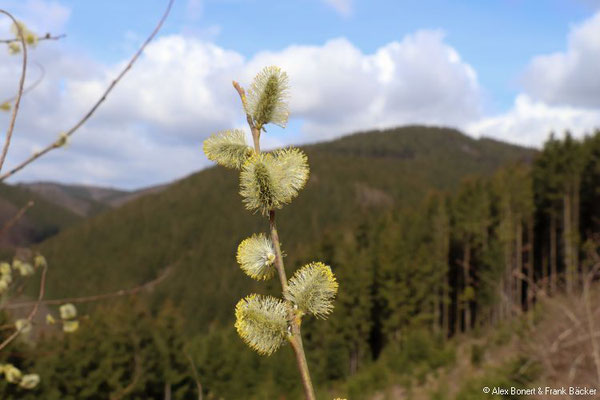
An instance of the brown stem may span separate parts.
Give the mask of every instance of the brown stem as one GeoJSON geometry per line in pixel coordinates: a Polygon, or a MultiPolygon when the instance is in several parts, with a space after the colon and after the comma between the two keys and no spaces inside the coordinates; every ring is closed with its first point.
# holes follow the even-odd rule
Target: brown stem
{"type": "MultiPolygon", "coordinates": [[[[292,334],[289,341],[294,351],[296,357],[298,368],[300,372],[305,394],[307,400],[315,400],[316,398],[309,371],[302,342],[301,329],[301,315],[296,312],[292,303],[286,300],[289,312],[288,317],[292,334]]],[[[275,220],[275,210],[269,210],[269,221],[271,237],[274,246],[275,254],[275,264],[282,288],[284,294],[287,290],[287,279],[283,261],[279,238],[275,220]]],[[[251,130],[256,154],[260,154],[260,128],[256,127],[251,116],[246,112],[247,121],[251,130]]],[[[246,108],[246,97],[244,89],[237,82],[233,81],[233,85],[239,95],[245,110],[246,108]]]]}
{"type": "MultiPolygon", "coordinates": [[[[256,127],[252,118],[250,114],[246,113],[246,118],[252,134],[255,151],[258,155],[260,152],[260,128],[256,127]]],[[[238,82],[232,81],[233,85],[239,95],[243,105],[244,110],[246,110],[246,99],[245,90],[240,86],[238,82]]]]}
{"type": "Polygon", "coordinates": [[[119,297],[128,295],[132,295],[147,289],[150,290],[167,278],[167,276],[173,271],[173,265],[165,269],[157,278],[153,280],[136,287],[124,290],[123,289],[115,292],[88,296],[56,299],[44,300],[34,302],[30,301],[26,301],[6,304],[1,306],[0,309],[14,309],[31,307],[39,304],[50,305],[57,305],[67,303],[84,303],[97,301],[115,297],[119,297]]]}
{"type": "MultiPolygon", "coordinates": [[[[33,318],[36,314],[42,301],[45,291],[46,279],[47,269],[47,265],[44,264],[40,282],[40,286],[38,298],[29,314],[26,319],[30,324],[33,318]]],[[[20,334],[20,330],[15,329],[15,331],[0,344],[0,350],[4,349],[10,343],[20,334]]]]}
{"type": "MultiPolygon", "coordinates": [[[[303,347],[301,332],[301,315],[296,313],[291,302],[287,301],[289,311],[289,320],[291,327],[292,335],[289,339],[291,345],[294,351],[296,357],[298,368],[300,372],[305,394],[307,400],[314,400],[316,399],[303,347]]],[[[284,294],[287,290],[287,279],[282,257],[279,238],[275,221],[275,210],[269,211],[269,220],[271,233],[271,237],[275,250],[275,264],[284,294]]]]}
{"type": "Polygon", "coordinates": [[[9,17],[13,22],[17,29],[19,39],[22,45],[22,68],[18,91],[14,107],[13,108],[11,117],[6,135],[5,142],[0,159],[0,170],[1,170],[5,160],[13,133],[22,95],[23,95],[27,64],[27,49],[22,29],[16,20],[11,14],[4,10],[0,9],[0,14],[3,14],[9,17]]]}
{"type": "MultiPolygon", "coordinates": [[[[62,34],[54,36],[53,37],[50,33],[46,33],[44,36],[40,37],[37,38],[37,41],[52,40],[59,40],[67,36],[65,35],[67,34],[62,34]]],[[[0,39],[0,43],[5,44],[9,44],[15,42],[17,42],[21,39],[14,38],[10,38],[12,39],[0,39]]]]}

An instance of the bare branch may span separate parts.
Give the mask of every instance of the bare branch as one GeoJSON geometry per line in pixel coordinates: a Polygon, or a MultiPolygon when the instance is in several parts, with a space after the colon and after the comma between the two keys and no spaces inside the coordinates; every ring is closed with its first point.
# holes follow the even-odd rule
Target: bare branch
{"type": "Polygon", "coordinates": [[[26,205],[19,210],[10,220],[8,220],[0,230],[0,237],[1,237],[5,236],[8,231],[22,218],[29,208],[33,207],[34,206],[34,202],[33,201],[29,201],[26,205]]]}
{"type": "MultiPolygon", "coordinates": [[[[43,80],[45,76],[45,69],[42,65],[35,61],[32,61],[31,64],[32,64],[39,68],[41,73],[34,83],[24,88],[23,93],[21,94],[25,95],[26,94],[37,87],[43,80]]],[[[17,95],[11,97],[4,100],[0,101],[0,105],[12,102],[16,99],[17,95]]]]}
{"type": "Polygon", "coordinates": [[[158,277],[153,280],[136,287],[128,289],[122,289],[115,292],[101,294],[88,296],[45,300],[40,302],[36,302],[26,301],[7,304],[0,307],[0,309],[14,309],[31,307],[37,304],[50,305],[58,305],[66,303],[85,303],[97,301],[115,297],[119,297],[136,294],[144,290],[151,289],[165,280],[172,271],[174,267],[170,266],[165,269],[158,277]]]}
{"type": "MultiPolygon", "coordinates": [[[[155,37],[169,14],[175,0],[170,0],[163,15],[154,29],[131,59],[127,65],[111,83],[98,100],[86,114],[72,127],[62,135],[66,138],[71,137],[95,112],[98,108],[106,99],[110,93],[123,77],[132,67],[147,46],[155,37]]],[[[0,175],[0,182],[15,174],[29,164],[42,156],[52,150],[62,146],[63,142],[61,140],[51,143],[42,150],[34,154],[6,173],[0,175]]]]}
{"type": "MultiPolygon", "coordinates": [[[[45,292],[46,279],[47,271],[47,265],[43,265],[42,275],[41,276],[39,293],[37,301],[34,304],[32,309],[28,315],[26,319],[30,324],[33,318],[36,314],[39,308],[40,304],[42,304],[43,297],[45,292]]],[[[15,331],[0,344],[0,350],[4,349],[10,343],[20,334],[20,330],[15,328],[15,331]]]]}
{"type": "MultiPolygon", "coordinates": [[[[46,33],[44,36],[40,37],[37,38],[37,41],[54,40],[59,40],[66,37],[66,34],[62,34],[54,36],[53,37],[50,33],[46,33]]],[[[20,40],[16,38],[12,38],[10,39],[0,39],[0,44],[8,44],[19,41],[20,40]]]]}
{"type": "Polygon", "coordinates": [[[200,382],[198,372],[195,364],[192,357],[188,354],[186,352],[186,357],[187,357],[191,365],[194,376],[194,379],[196,383],[198,391],[198,400],[202,400],[203,398],[203,391],[202,386],[200,382]]]}
{"type": "Polygon", "coordinates": [[[14,107],[13,108],[11,117],[6,135],[5,142],[0,159],[0,170],[1,170],[6,157],[12,136],[23,92],[27,66],[27,49],[21,25],[16,20],[11,14],[4,10],[0,9],[0,14],[3,14],[9,17],[13,22],[17,30],[19,39],[22,45],[22,68],[18,91],[14,107]]]}

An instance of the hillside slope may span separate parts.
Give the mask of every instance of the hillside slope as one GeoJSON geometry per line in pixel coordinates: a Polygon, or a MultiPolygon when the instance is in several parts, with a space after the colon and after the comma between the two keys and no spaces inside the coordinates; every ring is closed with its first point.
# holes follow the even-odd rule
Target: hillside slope
{"type": "Polygon", "coordinates": [[[130,191],[86,185],[70,185],[51,182],[35,182],[31,183],[24,183],[17,185],[35,193],[49,202],[64,208],[82,217],[89,217],[110,209],[115,208],[144,195],[151,193],[156,193],[165,189],[169,185],[160,185],[142,189],[135,191],[130,191]]]}
{"type": "Polygon", "coordinates": [[[4,248],[18,246],[27,246],[41,241],[55,234],[66,227],[81,220],[80,216],[59,205],[52,203],[24,187],[0,184],[0,226],[2,226],[17,214],[19,210],[30,201],[34,201],[34,205],[4,237],[0,238],[0,247],[4,248]]]}
{"type": "MultiPolygon", "coordinates": [[[[243,209],[238,192],[238,172],[218,167],[204,170],[174,184],[162,192],[148,195],[130,202],[117,209],[90,219],[49,239],[39,247],[51,265],[48,284],[49,297],[87,294],[130,286],[154,278],[166,265],[177,264],[173,274],[157,291],[157,300],[167,297],[180,305],[194,328],[205,329],[212,321],[230,321],[235,302],[254,287],[253,281],[242,274],[235,262],[235,250],[242,239],[254,232],[267,231],[266,220],[243,209]]],[[[288,269],[293,270],[300,261],[310,260],[310,254],[305,254],[311,242],[328,230],[343,229],[392,208],[410,207],[421,201],[430,190],[453,190],[463,177],[472,174],[491,174],[498,166],[517,160],[530,159],[535,151],[489,140],[475,140],[450,129],[412,126],[383,131],[360,133],[329,142],[304,147],[311,167],[311,176],[306,188],[293,203],[277,215],[288,269]]]]}

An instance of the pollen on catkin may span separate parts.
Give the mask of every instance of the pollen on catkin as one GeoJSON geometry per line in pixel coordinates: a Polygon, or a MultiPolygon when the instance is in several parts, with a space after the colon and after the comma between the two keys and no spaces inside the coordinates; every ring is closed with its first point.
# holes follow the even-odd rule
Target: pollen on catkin
{"type": "Polygon", "coordinates": [[[298,149],[291,148],[276,151],[271,154],[267,153],[255,154],[243,165],[240,176],[240,192],[247,209],[254,211],[259,211],[266,216],[270,210],[279,209],[293,200],[298,194],[299,190],[303,188],[309,176],[309,170],[306,155],[298,149]]]}
{"type": "Polygon", "coordinates": [[[253,152],[252,148],[247,145],[244,131],[236,129],[219,132],[212,135],[203,142],[203,149],[208,159],[226,167],[240,169],[247,159],[253,152]]]}
{"type": "Polygon", "coordinates": [[[279,68],[275,66],[266,67],[256,76],[247,93],[245,103],[246,113],[251,116],[255,124],[259,129],[268,123],[273,123],[285,128],[289,115],[289,111],[287,102],[289,86],[287,74],[279,68]]]}
{"type": "Polygon", "coordinates": [[[300,149],[290,147],[290,148],[276,150],[273,154],[279,167],[283,172],[280,183],[282,194],[285,198],[285,203],[289,203],[305,185],[309,176],[309,169],[307,157],[300,149]]]}
{"type": "Polygon", "coordinates": [[[329,313],[333,310],[333,300],[337,293],[338,288],[338,284],[334,275],[330,267],[320,262],[313,262],[299,269],[289,281],[287,290],[284,294],[285,298],[297,305],[299,309],[306,313],[310,313],[319,318],[326,318],[329,313]]]}
{"type": "Polygon", "coordinates": [[[282,300],[269,296],[265,296],[253,294],[241,299],[237,304],[235,310],[236,319],[235,326],[240,337],[253,349],[259,353],[265,355],[269,355],[276,351],[282,344],[285,340],[287,333],[287,310],[285,304],[282,300]]]}
{"type": "Polygon", "coordinates": [[[271,240],[262,233],[260,234],[255,234],[248,238],[242,241],[238,247],[236,259],[243,271],[252,278],[258,280],[266,280],[272,278],[275,273],[275,268],[274,264],[275,258],[275,252],[271,240]]]}
{"type": "Polygon", "coordinates": [[[280,185],[282,175],[274,157],[270,154],[260,153],[262,154],[256,154],[249,158],[243,166],[240,175],[240,194],[242,195],[244,204],[248,210],[259,211],[264,215],[268,214],[269,210],[281,208],[285,199],[280,193],[282,192],[280,185]]]}

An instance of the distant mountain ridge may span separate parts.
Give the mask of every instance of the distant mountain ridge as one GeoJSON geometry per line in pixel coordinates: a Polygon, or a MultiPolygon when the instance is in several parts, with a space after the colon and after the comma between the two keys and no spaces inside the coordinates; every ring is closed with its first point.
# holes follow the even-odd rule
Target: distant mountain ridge
{"type": "MultiPolygon", "coordinates": [[[[50,297],[88,294],[128,287],[153,278],[167,265],[174,265],[173,273],[154,293],[156,301],[166,298],[181,306],[194,329],[203,329],[218,321],[231,321],[233,305],[242,296],[257,288],[254,282],[240,273],[235,261],[235,251],[240,241],[252,233],[268,231],[265,219],[244,210],[239,193],[239,173],[213,166],[174,183],[158,192],[139,197],[118,208],[101,213],[63,231],[42,243],[38,248],[54,267],[46,285],[50,297]]],[[[363,221],[369,221],[392,208],[409,209],[422,202],[430,191],[453,191],[467,175],[491,175],[498,167],[517,161],[529,161],[536,155],[534,150],[486,139],[473,139],[453,129],[416,126],[358,133],[335,140],[302,147],[308,157],[312,173],[306,186],[295,201],[278,213],[279,228],[289,272],[309,260],[311,245],[327,231],[351,229],[363,221]]]]}

